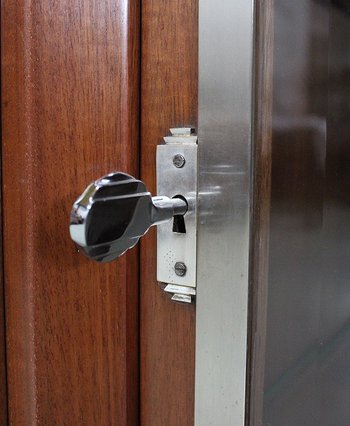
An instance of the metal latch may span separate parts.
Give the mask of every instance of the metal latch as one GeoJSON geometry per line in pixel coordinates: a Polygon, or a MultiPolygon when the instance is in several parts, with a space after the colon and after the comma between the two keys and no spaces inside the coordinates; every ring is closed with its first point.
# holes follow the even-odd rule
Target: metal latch
{"type": "Polygon", "coordinates": [[[197,247],[197,169],[198,161],[197,157],[198,151],[197,138],[192,128],[170,128],[171,136],[164,137],[165,144],[157,146],[157,194],[166,194],[171,198],[177,197],[185,199],[188,205],[188,210],[184,216],[175,215],[172,221],[159,224],[157,235],[157,277],[158,281],[165,284],[164,291],[170,294],[173,301],[191,303],[192,299],[196,294],[196,269],[197,247]]]}

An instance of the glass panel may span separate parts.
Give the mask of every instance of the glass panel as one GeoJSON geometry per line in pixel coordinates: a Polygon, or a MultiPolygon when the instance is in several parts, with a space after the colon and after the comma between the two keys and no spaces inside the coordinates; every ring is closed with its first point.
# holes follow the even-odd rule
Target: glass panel
{"type": "Polygon", "coordinates": [[[264,426],[341,426],[350,424],[350,2],[343,0],[326,1],[320,0],[275,0],[274,13],[275,42],[274,50],[273,126],[272,189],[267,338],[264,403],[264,426]]]}

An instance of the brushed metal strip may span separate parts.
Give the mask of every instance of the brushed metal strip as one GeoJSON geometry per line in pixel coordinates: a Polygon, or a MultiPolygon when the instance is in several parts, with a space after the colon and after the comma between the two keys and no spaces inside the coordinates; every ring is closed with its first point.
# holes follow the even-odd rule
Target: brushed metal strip
{"type": "Polygon", "coordinates": [[[252,106],[253,39],[254,0],[199,0],[199,168],[199,194],[196,333],[195,426],[238,426],[244,424],[245,406],[247,340],[248,286],[250,221],[251,173],[252,106]]]}

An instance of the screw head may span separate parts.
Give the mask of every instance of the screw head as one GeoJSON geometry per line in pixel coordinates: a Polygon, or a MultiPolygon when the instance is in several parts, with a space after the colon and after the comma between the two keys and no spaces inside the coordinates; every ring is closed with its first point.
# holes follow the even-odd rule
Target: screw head
{"type": "Polygon", "coordinates": [[[186,160],[184,156],[181,154],[176,154],[173,158],[173,162],[174,166],[178,168],[182,168],[185,164],[186,160]]]}
{"type": "Polygon", "coordinates": [[[176,262],[174,268],[175,272],[177,276],[181,276],[181,277],[186,275],[187,269],[186,265],[182,262],[176,262]]]}

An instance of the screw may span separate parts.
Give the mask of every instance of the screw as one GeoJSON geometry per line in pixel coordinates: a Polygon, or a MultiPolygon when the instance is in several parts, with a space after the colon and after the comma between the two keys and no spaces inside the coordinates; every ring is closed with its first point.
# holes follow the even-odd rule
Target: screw
{"type": "Polygon", "coordinates": [[[180,154],[176,154],[173,158],[173,162],[174,166],[178,168],[182,168],[185,164],[186,161],[184,156],[180,154]]]}
{"type": "Polygon", "coordinates": [[[182,262],[176,262],[174,267],[176,275],[181,277],[186,275],[187,269],[186,265],[182,262]]]}

